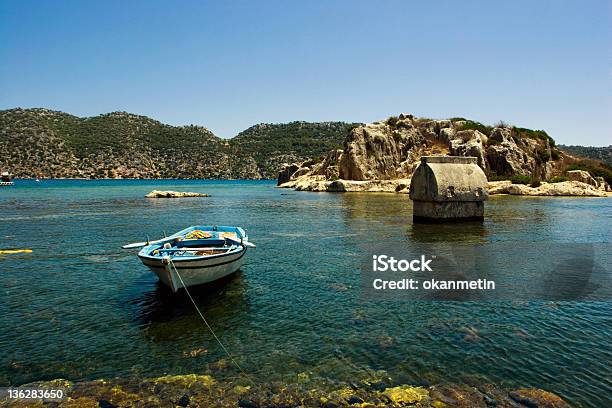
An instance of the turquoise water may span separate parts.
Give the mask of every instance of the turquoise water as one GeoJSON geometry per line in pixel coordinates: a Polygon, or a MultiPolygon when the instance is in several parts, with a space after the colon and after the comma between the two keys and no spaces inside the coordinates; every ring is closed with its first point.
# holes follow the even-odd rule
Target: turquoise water
{"type": "Polygon", "coordinates": [[[487,219],[483,225],[412,226],[410,201],[406,195],[310,193],[276,189],[273,182],[235,181],[45,181],[39,183],[17,180],[15,187],[0,189],[0,248],[33,248],[33,254],[0,256],[0,386],[61,377],[73,380],[121,376],[152,376],[209,371],[217,377],[237,375],[234,369],[223,364],[223,355],[184,295],[174,296],[140,263],[134,252],[119,249],[124,243],[156,238],[194,224],[243,225],[257,246],[240,273],[214,286],[195,291],[196,300],[213,327],[246,371],[261,381],[280,380],[342,383],[370,377],[382,377],[386,383],[430,384],[444,381],[474,383],[492,382],[507,386],[532,386],[552,391],[581,406],[607,406],[612,392],[612,313],[609,302],[414,302],[362,298],[358,275],[364,243],[389,242],[409,246],[418,241],[467,242],[482,243],[507,240],[510,252],[514,242],[610,242],[612,213],[611,199],[528,198],[494,197],[487,204],[487,219]],[[212,196],[205,199],[149,200],[142,197],[154,188],[206,192],[212,196]]]}

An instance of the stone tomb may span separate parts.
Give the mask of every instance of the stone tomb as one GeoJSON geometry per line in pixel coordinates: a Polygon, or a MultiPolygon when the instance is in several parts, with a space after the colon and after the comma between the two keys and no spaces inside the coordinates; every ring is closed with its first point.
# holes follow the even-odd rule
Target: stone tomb
{"type": "Polygon", "coordinates": [[[478,165],[476,157],[448,156],[422,156],[421,162],[412,175],[410,190],[410,198],[413,202],[413,222],[481,221],[484,217],[484,201],[488,198],[487,185],[487,179],[483,171],[478,165]]]}

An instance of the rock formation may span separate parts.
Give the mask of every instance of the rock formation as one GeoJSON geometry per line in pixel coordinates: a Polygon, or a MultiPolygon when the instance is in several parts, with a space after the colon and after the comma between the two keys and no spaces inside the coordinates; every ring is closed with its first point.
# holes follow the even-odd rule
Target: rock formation
{"type": "Polygon", "coordinates": [[[277,185],[279,185],[283,184],[287,182],[291,179],[291,176],[301,167],[296,163],[292,163],[294,164],[285,165],[282,167],[278,175],[277,181],[277,185]]]}
{"type": "Polygon", "coordinates": [[[538,187],[532,187],[528,185],[518,184],[514,184],[510,181],[496,181],[488,183],[488,188],[489,194],[503,194],[518,195],[541,196],[582,196],[605,197],[608,195],[605,191],[600,190],[596,187],[579,181],[568,181],[553,183],[542,182],[538,187]]]}
{"type": "Polygon", "coordinates": [[[200,197],[208,197],[208,194],[192,192],[188,192],[166,191],[154,190],[144,196],[147,198],[177,198],[200,197]]]}
{"type": "Polygon", "coordinates": [[[362,181],[367,180],[389,180],[409,178],[422,155],[452,155],[476,157],[478,165],[489,175],[500,176],[511,176],[517,174],[524,174],[540,178],[545,178],[551,175],[555,166],[554,161],[549,163],[553,150],[558,156],[551,139],[545,137],[537,138],[531,136],[521,137],[519,133],[508,127],[500,127],[487,130],[488,135],[480,131],[483,125],[475,126],[473,122],[462,120],[433,120],[416,118],[411,115],[401,114],[383,121],[356,127],[349,134],[344,144],[344,149],[331,152],[320,163],[309,163],[298,168],[294,165],[285,168],[279,178],[283,183],[302,176],[325,175],[329,181],[335,177],[344,180],[362,181]]]}
{"type": "MultiPolygon", "coordinates": [[[[502,123],[494,128],[460,118],[445,120],[420,119],[404,113],[384,121],[358,126],[348,134],[342,150],[333,150],[319,160],[311,160],[301,164],[286,165],[279,174],[278,186],[313,191],[382,191],[388,192],[406,191],[406,180],[410,178],[421,156],[449,155],[475,157],[478,164],[490,180],[509,179],[518,175],[532,182],[540,182],[562,174],[566,167],[576,159],[558,150],[554,141],[544,131],[513,127],[502,123]]],[[[604,185],[588,175],[593,186],[604,185]]],[[[566,191],[579,191],[582,196],[584,191],[575,188],[566,191]]],[[[553,191],[564,186],[557,186],[553,191]]]]}
{"type": "Polygon", "coordinates": [[[596,179],[598,189],[602,191],[611,192],[612,190],[611,186],[606,181],[603,177],[599,176],[594,178],[596,179]]]}
{"type": "Polygon", "coordinates": [[[598,187],[599,183],[591,176],[589,172],[582,170],[572,170],[566,172],[568,178],[571,180],[577,181],[588,184],[595,187],[598,187]]]}

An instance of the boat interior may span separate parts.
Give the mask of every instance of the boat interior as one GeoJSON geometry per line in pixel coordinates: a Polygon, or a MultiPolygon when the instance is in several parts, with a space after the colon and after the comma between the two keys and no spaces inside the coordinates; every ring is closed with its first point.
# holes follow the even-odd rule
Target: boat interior
{"type": "Polygon", "coordinates": [[[182,231],[169,238],[170,240],[166,242],[150,246],[149,256],[158,256],[171,255],[174,257],[180,257],[207,256],[227,253],[241,249],[240,241],[244,236],[243,232],[233,227],[195,227],[182,231]]]}

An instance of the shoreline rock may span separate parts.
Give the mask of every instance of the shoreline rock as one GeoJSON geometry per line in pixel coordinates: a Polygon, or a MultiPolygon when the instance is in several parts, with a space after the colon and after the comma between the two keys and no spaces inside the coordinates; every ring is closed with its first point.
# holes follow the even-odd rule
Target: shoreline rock
{"type": "MultiPolygon", "coordinates": [[[[289,188],[299,191],[324,192],[347,192],[392,193],[409,194],[410,179],[374,180],[346,180],[340,179],[329,181],[322,175],[303,175],[277,186],[281,188],[289,188]]],[[[539,188],[521,184],[514,184],[509,180],[488,182],[488,194],[497,195],[546,196],[607,197],[610,193],[589,184],[577,181],[567,181],[555,183],[542,182],[539,188]]]]}
{"type": "Polygon", "coordinates": [[[59,402],[31,402],[0,400],[0,406],[5,407],[45,406],[61,408],[76,407],[165,407],[172,406],[195,407],[345,407],[353,406],[370,407],[391,407],[418,406],[423,408],[452,407],[470,408],[495,406],[512,407],[518,403],[528,407],[551,408],[571,408],[567,402],[554,393],[534,388],[504,388],[491,384],[439,384],[426,387],[421,386],[384,384],[380,387],[372,386],[369,381],[343,386],[336,383],[323,386],[311,383],[308,375],[302,376],[302,381],[291,383],[278,382],[250,384],[217,380],[208,375],[187,374],[145,379],[116,379],[74,382],[59,379],[23,385],[40,388],[61,388],[66,390],[68,397],[59,402]]]}
{"type": "Polygon", "coordinates": [[[606,197],[609,195],[604,191],[600,190],[596,187],[579,181],[566,181],[555,183],[542,182],[540,186],[536,187],[532,187],[528,185],[518,184],[513,184],[510,180],[504,181],[496,181],[488,183],[489,194],[493,195],[498,194],[519,195],[526,196],[573,196],[596,197],[606,197]]]}
{"type": "Polygon", "coordinates": [[[192,192],[185,192],[169,191],[154,190],[144,196],[147,198],[179,198],[202,197],[209,197],[208,194],[192,192]]]}
{"type": "Polygon", "coordinates": [[[400,193],[407,194],[410,183],[410,179],[374,180],[347,180],[339,179],[331,181],[320,175],[315,176],[305,175],[284,183],[278,186],[280,188],[291,188],[297,191],[328,192],[365,192],[388,193],[400,193]]]}

